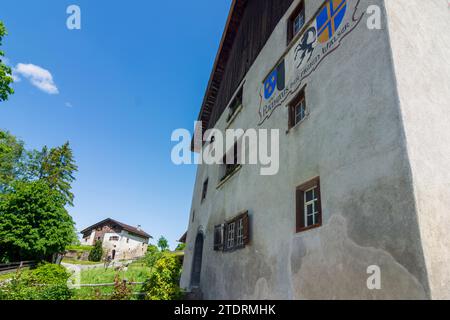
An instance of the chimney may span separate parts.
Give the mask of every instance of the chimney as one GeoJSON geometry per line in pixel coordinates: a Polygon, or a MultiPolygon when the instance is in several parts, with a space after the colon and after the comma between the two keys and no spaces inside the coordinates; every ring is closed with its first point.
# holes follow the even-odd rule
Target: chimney
{"type": "Polygon", "coordinates": [[[141,226],[142,225],[137,225],[137,230],[142,231],[141,226]]]}

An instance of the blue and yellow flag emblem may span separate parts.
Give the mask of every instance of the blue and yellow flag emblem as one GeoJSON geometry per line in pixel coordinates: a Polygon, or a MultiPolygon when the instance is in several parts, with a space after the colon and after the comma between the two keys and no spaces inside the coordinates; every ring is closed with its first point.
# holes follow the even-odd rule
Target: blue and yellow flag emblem
{"type": "Polygon", "coordinates": [[[332,38],[334,34],[341,24],[345,16],[347,5],[347,0],[329,0],[318,15],[316,19],[317,28],[318,34],[318,39],[320,43],[326,43],[332,38]]]}
{"type": "Polygon", "coordinates": [[[266,100],[270,98],[273,94],[276,90],[280,91],[285,88],[285,66],[284,59],[268,76],[264,82],[264,96],[266,100]]]}

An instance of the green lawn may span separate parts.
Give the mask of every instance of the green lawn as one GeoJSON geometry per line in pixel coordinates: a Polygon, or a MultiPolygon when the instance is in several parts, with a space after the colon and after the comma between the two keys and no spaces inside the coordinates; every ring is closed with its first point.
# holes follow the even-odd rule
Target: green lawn
{"type": "MultiPolygon", "coordinates": [[[[14,277],[16,273],[16,271],[13,271],[8,273],[2,274],[0,276],[0,282],[3,281],[10,279],[14,277]]],[[[22,270],[22,274],[26,274],[28,272],[29,268],[28,267],[20,269],[22,270]]]]}
{"type": "Polygon", "coordinates": [[[95,265],[102,264],[102,262],[96,262],[88,261],[78,260],[65,258],[61,261],[64,263],[79,265],[95,265]]]}
{"type": "Polygon", "coordinates": [[[71,245],[66,247],[66,250],[77,251],[91,251],[93,248],[93,246],[85,245],[71,245]]]}
{"type": "MultiPolygon", "coordinates": [[[[134,263],[129,266],[127,271],[120,271],[122,272],[115,271],[111,268],[107,269],[102,268],[98,268],[87,270],[83,270],[81,273],[81,284],[95,284],[114,283],[115,276],[118,274],[121,279],[125,279],[131,282],[144,282],[150,277],[150,269],[141,263],[134,263]]],[[[98,299],[108,299],[107,295],[112,293],[114,287],[103,287],[87,288],[86,287],[75,290],[74,300],[82,300],[89,299],[87,300],[98,299]],[[99,296],[95,296],[97,292],[99,296]]],[[[140,285],[133,285],[133,292],[139,292],[142,286],[140,285]]]]}

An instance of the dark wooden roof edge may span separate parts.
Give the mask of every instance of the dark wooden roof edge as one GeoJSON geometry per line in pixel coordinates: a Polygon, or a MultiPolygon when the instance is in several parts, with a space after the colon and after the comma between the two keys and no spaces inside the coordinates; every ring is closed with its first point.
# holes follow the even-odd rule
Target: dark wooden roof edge
{"type": "Polygon", "coordinates": [[[180,243],[186,243],[187,237],[187,230],[178,241],[180,243]]]}
{"type": "MultiPolygon", "coordinates": [[[[248,0],[233,0],[224,31],[221,40],[207,87],[200,112],[198,117],[198,121],[201,121],[203,125],[203,130],[207,127],[216,99],[215,94],[211,93],[219,91],[219,89],[223,74],[225,70],[236,35],[248,0]]],[[[192,151],[194,151],[194,143],[192,143],[192,151]]]]}
{"type": "Polygon", "coordinates": [[[129,225],[110,218],[107,218],[91,226],[84,229],[84,230],[80,231],[80,233],[85,233],[89,231],[107,223],[107,222],[111,222],[118,225],[118,226],[127,231],[134,234],[147,238],[152,239],[153,237],[144,231],[137,228],[129,225]]]}

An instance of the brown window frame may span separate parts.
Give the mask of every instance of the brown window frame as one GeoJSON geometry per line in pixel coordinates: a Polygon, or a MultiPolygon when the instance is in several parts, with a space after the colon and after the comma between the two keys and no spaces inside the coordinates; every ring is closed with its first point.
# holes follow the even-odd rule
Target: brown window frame
{"type": "Polygon", "coordinates": [[[302,0],[290,16],[288,20],[287,27],[288,28],[287,33],[287,44],[289,45],[298,33],[302,30],[306,23],[305,8],[305,2],[306,1],[302,0]],[[294,24],[295,20],[302,12],[303,14],[303,24],[298,31],[294,35],[294,24]]]}
{"type": "Polygon", "coordinates": [[[322,213],[321,194],[320,183],[320,177],[317,177],[301,185],[296,188],[296,233],[298,233],[317,228],[322,226],[322,222],[323,218],[322,213]],[[317,200],[318,222],[312,225],[307,226],[307,221],[305,221],[305,201],[304,203],[305,192],[313,188],[316,188],[317,196],[317,200]]]}
{"type": "Polygon", "coordinates": [[[306,100],[305,89],[307,88],[303,87],[297,95],[289,102],[288,107],[288,130],[292,129],[294,127],[298,124],[302,122],[308,115],[308,110],[306,100]],[[305,114],[303,118],[298,123],[296,120],[296,108],[301,104],[299,103],[304,102],[305,108],[305,114]]]}
{"type": "Polygon", "coordinates": [[[220,225],[216,225],[214,228],[214,251],[218,251],[229,252],[244,248],[250,244],[250,229],[249,216],[248,211],[246,211],[220,225]],[[229,247],[228,244],[230,239],[228,238],[230,225],[234,225],[234,229],[232,243],[233,241],[233,246],[229,247]],[[237,243],[238,237],[238,226],[240,225],[240,221],[242,221],[242,243],[237,243]]]}
{"type": "Polygon", "coordinates": [[[208,190],[209,178],[208,178],[204,181],[202,189],[202,195],[201,202],[202,202],[206,199],[208,190]]]}

